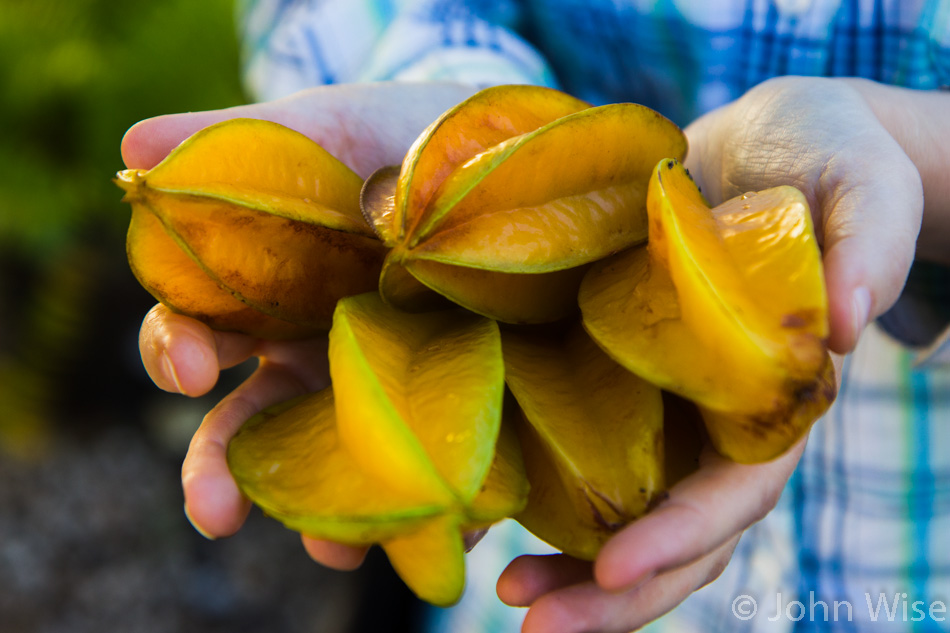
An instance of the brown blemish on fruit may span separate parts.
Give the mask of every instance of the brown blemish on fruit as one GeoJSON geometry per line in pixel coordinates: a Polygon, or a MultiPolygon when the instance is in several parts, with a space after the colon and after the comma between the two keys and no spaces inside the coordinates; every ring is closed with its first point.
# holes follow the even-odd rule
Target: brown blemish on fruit
{"type": "Polygon", "coordinates": [[[781,320],[781,326],[784,328],[803,328],[813,326],[820,315],[818,309],[807,309],[784,315],[781,320]]]}
{"type": "Polygon", "coordinates": [[[245,227],[254,223],[256,218],[249,214],[241,214],[233,213],[235,214],[230,214],[226,221],[229,229],[245,227]]]}
{"type": "Polygon", "coordinates": [[[781,323],[782,327],[789,328],[799,328],[803,327],[807,324],[806,320],[799,315],[790,314],[783,317],[781,323]]]}

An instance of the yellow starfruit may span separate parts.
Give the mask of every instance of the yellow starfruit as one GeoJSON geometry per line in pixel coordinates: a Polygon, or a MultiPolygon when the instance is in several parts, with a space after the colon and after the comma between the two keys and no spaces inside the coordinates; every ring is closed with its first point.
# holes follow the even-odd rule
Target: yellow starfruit
{"type": "Polygon", "coordinates": [[[428,303],[426,291],[413,287],[413,279],[464,307],[503,322],[528,323],[555,321],[576,311],[575,294],[586,264],[646,239],[645,195],[650,169],[663,156],[684,156],[687,142],[677,127],[654,111],[635,104],[617,104],[595,108],[557,91],[529,86],[502,86],[485,90],[446,112],[421,135],[408,153],[395,180],[391,170],[382,173],[364,189],[363,210],[378,234],[390,247],[379,288],[386,301],[411,310],[417,302],[428,303]]]}
{"type": "Polygon", "coordinates": [[[744,195],[711,210],[683,166],[673,159],[657,164],[649,188],[650,237],[648,247],[631,250],[596,265],[584,280],[579,297],[585,327],[606,352],[638,375],[699,405],[711,440],[721,454],[740,463],[764,461],[778,456],[798,440],[835,397],[834,371],[826,346],[828,329],[827,302],[821,263],[808,206],[801,192],[789,186],[744,195]]]}
{"type": "Polygon", "coordinates": [[[305,136],[273,122],[238,118],[213,125],[189,137],[151,170],[124,170],[115,179],[134,209],[127,244],[130,266],[144,287],[170,308],[203,321],[215,329],[240,331],[269,338],[303,337],[328,329],[337,299],[376,288],[385,250],[363,218],[358,207],[361,178],[305,136]]]}
{"type": "Polygon", "coordinates": [[[228,445],[228,465],[242,491],[268,514],[292,529],[309,536],[359,546],[381,543],[397,572],[420,598],[442,606],[458,601],[464,586],[463,532],[489,525],[522,509],[528,489],[516,437],[510,428],[502,429],[493,448],[492,462],[478,493],[467,505],[449,497],[438,502],[421,501],[417,495],[405,495],[399,486],[390,486],[393,478],[381,479],[376,472],[368,474],[340,440],[332,387],[270,408],[247,421],[228,445]]]}
{"type": "Polygon", "coordinates": [[[308,336],[329,328],[330,388],[267,409],[247,422],[228,446],[228,465],[242,491],[268,514],[306,535],[356,545],[380,544],[400,577],[422,598],[440,606],[456,602],[464,585],[464,534],[512,516],[545,541],[572,555],[592,560],[610,535],[654,506],[669,487],[696,470],[706,440],[729,459],[745,462],[768,460],[790,447],[834,398],[834,377],[827,349],[827,302],[811,218],[802,195],[788,186],[750,194],[711,209],[680,163],[687,145],[681,130],[654,111],[631,103],[595,107],[558,91],[528,86],[489,87],[447,111],[420,135],[399,166],[380,169],[366,182],[305,137],[276,124],[244,119],[217,124],[194,134],[152,170],[125,170],[116,178],[133,207],[127,245],[130,264],[139,281],[164,304],[218,328],[272,338],[308,336]],[[583,328],[570,319],[581,306],[583,328]]]}
{"type": "Polygon", "coordinates": [[[515,518],[539,538],[578,558],[592,560],[606,540],[626,524],[645,513],[666,486],[663,436],[664,416],[660,390],[612,361],[577,325],[564,336],[505,332],[503,340],[507,384],[520,406],[523,419],[519,432],[530,488],[528,506],[515,518]]]}
{"type": "Polygon", "coordinates": [[[403,493],[441,502],[454,497],[467,504],[475,497],[488,471],[501,421],[504,380],[500,333],[495,321],[459,310],[414,314],[405,313],[384,304],[377,293],[369,293],[339,301],[329,342],[330,373],[337,395],[337,415],[341,438],[364,469],[403,489],[403,493]]]}

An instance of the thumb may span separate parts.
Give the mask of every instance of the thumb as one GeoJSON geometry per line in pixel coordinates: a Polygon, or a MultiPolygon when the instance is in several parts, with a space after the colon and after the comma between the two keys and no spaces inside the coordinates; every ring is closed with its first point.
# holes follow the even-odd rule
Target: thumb
{"type": "Polygon", "coordinates": [[[150,169],[156,165],[181,142],[204,127],[226,120],[239,117],[258,118],[267,118],[262,107],[258,105],[250,105],[218,110],[166,115],[146,119],[135,124],[124,135],[121,144],[121,155],[126,166],[131,169],[150,169]]]}
{"type": "Polygon", "coordinates": [[[829,347],[837,353],[847,353],[853,349],[864,327],[872,320],[887,310],[899,297],[914,257],[923,208],[923,196],[920,176],[913,164],[896,142],[887,135],[886,139],[877,138],[871,143],[860,143],[850,148],[852,159],[832,160],[831,167],[822,177],[818,201],[822,208],[823,257],[829,303],[830,330],[829,347]]]}
{"type": "Polygon", "coordinates": [[[149,169],[159,162],[182,141],[202,128],[224,120],[241,117],[269,120],[293,129],[309,137],[364,178],[381,166],[401,163],[406,151],[421,132],[446,109],[471,95],[475,90],[473,86],[451,82],[379,82],[363,84],[344,84],[314,87],[278,100],[211,111],[160,116],[142,121],[128,130],[123,139],[121,148],[123,160],[129,168],[149,169]]]}

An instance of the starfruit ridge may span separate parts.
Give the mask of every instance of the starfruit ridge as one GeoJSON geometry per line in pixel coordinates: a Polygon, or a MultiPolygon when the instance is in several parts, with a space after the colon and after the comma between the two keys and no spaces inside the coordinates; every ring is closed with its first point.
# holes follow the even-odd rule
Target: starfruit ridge
{"type": "Polygon", "coordinates": [[[503,339],[507,384],[521,408],[519,435],[531,487],[527,507],[514,517],[538,537],[574,557],[592,560],[603,545],[616,531],[646,512],[665,490],[664,410],[660,390],[611,360],[577,324],[563,333],[505,332],[503,339]]]}

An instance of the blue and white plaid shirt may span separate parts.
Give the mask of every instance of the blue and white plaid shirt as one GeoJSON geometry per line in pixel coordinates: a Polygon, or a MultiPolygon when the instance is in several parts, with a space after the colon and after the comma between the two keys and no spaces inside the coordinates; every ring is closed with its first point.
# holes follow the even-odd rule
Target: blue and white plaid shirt
{"type": "MultiPolygon", "coordinates": [[[[480,86],[503,83],[532,83],[559,87],[593,103],[632,101],[653,107],[683,126],[704,112],[735,99],[760,81],[779,75],[857,76],[920,90],[950,86],[950,0],[346,0],[243,0],[242,5],[246,83],[254,97],[268,101],[319,84],[388,80],[452,79],[480,86]]],[[[950,273],[930,268],[912,274],[926,300],[913,296],[865,333],[857,350],[847,359],[838,401],[811,433],[807,450],[777,509],[746,533],[724,575],[649,628],[650,632],[827,631],[950,631],[950,337],[920,365],[919,350],[896,342],[884,329],[917,346],[926,346],[938,331],[921,336],[920,305],[938,330],[950,320],[950,273]],[[759,607],[750,618],[751,598],[759,607]]],[[[469,559],[472,581],[460,606],[439,612],[433,627],[454,632],[515,631],[523,613],[503,607],[494,595],[494,577],[515,554],[545,549],[510,522],[492,531],[469,559]]]]}

